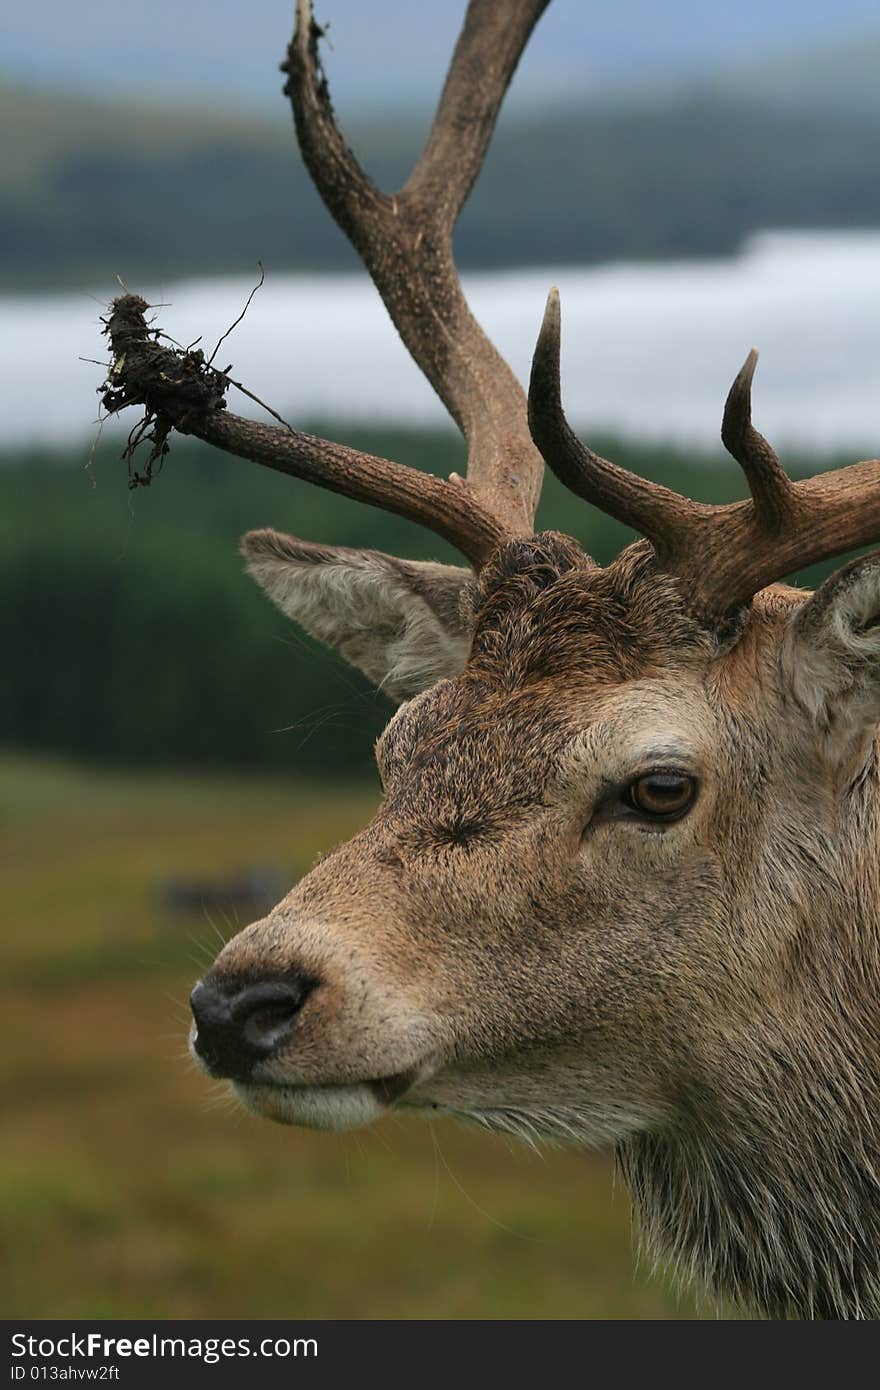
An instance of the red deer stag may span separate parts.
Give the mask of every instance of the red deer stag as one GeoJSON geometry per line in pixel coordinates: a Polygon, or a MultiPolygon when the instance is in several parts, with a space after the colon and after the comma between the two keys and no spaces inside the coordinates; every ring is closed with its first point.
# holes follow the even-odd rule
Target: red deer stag
{"type": "Polygon", "coordinates": [[[300,150],[326,205],[360,253],[407,347],[464,433],[469,475],[442,480],[281,426],[254,424],[225,409],[226,378],[195,352],[176,352],[144,321],[145,301],[128,294],[115,302],[107,327],[115,355],[106,405],[142,404],[155,457],[173,427],[241,456],[419,521],[456,545],[472,567],[410,562],[379,553],[319,546],[265,529],[243,539],[248,570],[279,607],[402,702],[376,747],[385,798],[370,825],[318,864],[270,914],[233,937],[193,992],[193,1054],[212,1076],[228,1078],[247,1108],[280,1122],[340,1129],[368,1122],[391,1106],[446,1112],[513,1134],[615,1147],[650,1243],[727,1297],[772,1317],[880,1317],[880,1030],[878,1026],[880,555],[850,562],[813,594],[775,582],[799,567],[880,538],[880,461],[793,483],[751,421],[752,353],[736,380],[725,407],[722,440],[744,472],[751,500],[703,506],[620,469],[583,446],[567,426],[559,397],[559,303],[551,294],[533,365],[529,399],[470,313],[452,263],[452,228],[481,165],[507,84],[547,0],[471,0],[425,151],[399,194],[379,192],[347,149],[333,116],[309,0],[300,0],[286,67],[300,150]],[[602,569],[565,535],[532,533],[544,460],[574,493],[643,536],[602,569]]]}

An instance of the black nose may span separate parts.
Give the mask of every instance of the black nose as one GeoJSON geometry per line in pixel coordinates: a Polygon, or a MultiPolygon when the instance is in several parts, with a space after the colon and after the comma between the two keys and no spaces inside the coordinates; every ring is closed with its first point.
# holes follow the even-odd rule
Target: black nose
{"type": "Polygon", "coordinates": [[[197,1029],[192,1045],[214,1075],[247,1081],[256,1062],[267,1059],[283,1045],[291,1034],[296,1017],[310,991],[311,981],[295,976],[243,983],[239,980],[199,981],[191,993],[190,1002],[197,1029]]]}

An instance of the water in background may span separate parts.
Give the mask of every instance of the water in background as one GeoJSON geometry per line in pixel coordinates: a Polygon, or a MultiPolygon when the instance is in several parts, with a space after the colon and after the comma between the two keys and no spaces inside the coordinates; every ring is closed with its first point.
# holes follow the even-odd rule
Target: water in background
{"type": "MultiPolygon", "coordinates": [[[[557,282],[563,302],[563,381],[569,417],[581,428],[698,445],[716,442],[725,392],[752,343],[763,351],[755,399],[756,422],[774,439],[818,451],[841,447],[872,455],[880,449],[880,231],[858,233],[768,233],[755,237],[737,259],[484,273],[464,277],[473,309],[521,379],[525,381],[547,289],[557,282]]],[[[367,275],[269,275],[243,321],[220,349],[217,364],[234,363],[234,375],[297,425],[313,420],[437,424],[447,417],[403,348],[367,275]]],[[[101,306],[116,291],[110,284],[94,298],[83,293],[9,297],[1,302],[5,330],[0,347],[0,378],[4,386],[3,424],[5,445],[75,443],[93,431],[100,368],[78,358],[103,358],[105,343],[99,335],[101,306]]],[[[209,350],[241,310],[255,277],[227,277],[146,288],[166,331],[185,344],[200,335],[209,350]]],[[[231,407],[242,414],[260,414],[248,400],[234,392],[231,407]]]]}

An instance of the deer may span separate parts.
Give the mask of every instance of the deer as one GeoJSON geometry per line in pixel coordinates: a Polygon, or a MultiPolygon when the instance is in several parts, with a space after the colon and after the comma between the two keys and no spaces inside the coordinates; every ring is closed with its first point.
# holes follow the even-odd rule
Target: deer
{"type": "Polygon", "coordinates": [[[227,409],[228,378],[195,350],[168,346],[136,294],[117,297],[106,323],[114,361],[104,400],[109,413],[139,404],[154,459],[175,429],[233,454],[419,522],[462,554],[461,566],[309,542],[268,528],[244,536],[245,568],[284,614],[347,659],[399,705],[375,747],[384,798],[365,829],[323,857],[271,912],[232,936],[192,991],[191,1053],[205,1073],[227,1081],[245,1108],[274,1122],[339,1131],[375,1121],[390,1109],[446,1115],[529,1140],[614,1150],[648,1248],[737,1308],[765,1317],[851,1319],[880,1317],[880,552],[851,558],[813,593],[783,582],[802,567],[865,547],[880,538],[880,459],[793,481],[751,419],[752,350],[723,407],[722,443],[743,472],[750,497],[727,505],[700,504],[599,457],[569,428],[561,400],[559,295],[550,292],[526,393],[468,309],[453,258],[452,231],[485,156],[505,91],[547,0],[470,0],[427,143],[404,188],[391,196],[376,188],[346,145],[332,107],[310,0],[300,0],[284,70],[301,154],[325,205],[356,248],[406,346],[463,433],[468,473],[441,478],[276,424],[255,423],[227,409]],[[630,527],[638,537],[602,568],[570,536],[533,530],[544,465],[578,498],[630,527]]]}

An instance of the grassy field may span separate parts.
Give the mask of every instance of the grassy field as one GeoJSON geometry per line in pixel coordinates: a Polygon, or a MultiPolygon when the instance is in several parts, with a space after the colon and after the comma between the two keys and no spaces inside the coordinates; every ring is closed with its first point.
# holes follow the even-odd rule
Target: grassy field
{"type": "Polygon", "coordinates": [[[274,1127],[230,1106],[224,1090],[199,1075],[186,1057],[187,995],[200,966],[235,923],[167,916],[158,905],[156,886],[166,874],[221,874],[257,863],[277,864],[294,879],[318,853],[355,829],[369,815],[373,794],[282,782],[96,773],[64,765],[7,758],[0,762],[4,919],[2,1002],[4,1142],[0,1167],[0,1223],[6,1235],[1,1315],[38,1317],[687,1318],[698,1314],[663,1281],[635,1268],[626,1192],[613,1186],[610,1162],[575,1152],[532,1153],[522,1147],[443,1123],[393,1117],[376,1129],[338,1136],[274,1127]]]}

